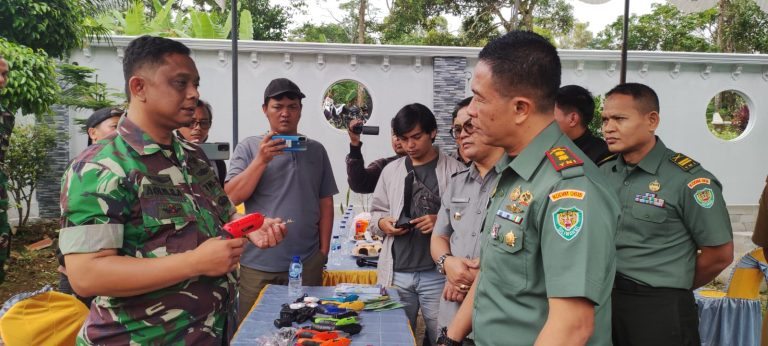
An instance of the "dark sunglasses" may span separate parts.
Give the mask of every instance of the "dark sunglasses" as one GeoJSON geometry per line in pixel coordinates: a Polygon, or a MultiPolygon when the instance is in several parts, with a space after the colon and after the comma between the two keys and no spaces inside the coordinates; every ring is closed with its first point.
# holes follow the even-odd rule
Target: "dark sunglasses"
{"type": "Polygon", "coordinates": [[[196,126],[200,126],[201,129],[210,129],[212,125],[212,123],[210,120],[206,120],[200,121],[195,120],[186,126],[185,127],[192,129],[196,127],[196,126]]]}
{"type": "Polygon", "coordinates": [[[457,139],[460,135],[463,130],[467,135],[471,135],[475,130],[474,126],[471,123],[471,119],[469,119],[462,124],[458,124],[453,126],[450,131],[450,134],[452,138],[457,139]]]}

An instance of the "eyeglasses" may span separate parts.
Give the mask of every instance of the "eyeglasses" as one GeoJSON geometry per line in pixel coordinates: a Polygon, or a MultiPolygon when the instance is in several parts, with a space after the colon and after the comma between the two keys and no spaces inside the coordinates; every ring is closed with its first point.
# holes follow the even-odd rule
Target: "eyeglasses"
{"type": "Polygon", "coordinates": [[[462,124],[458,124],[453,126],[450,131],[450,134],[452,138],[457,139],[460,135],[463,130],[467,135],[471,135],[475,130],[474,126],[471,123],[471,119],[466,121],[462,124]]]}
{"type": "Polygon", "coordinates": [[[210,120],[206,120],[200,121],[195,120],[186,126],[185,127],[192,129],[196,127],[196,126],[200,126],[201,129],[210,129],[212,125],[212,123],[210,120]]]}

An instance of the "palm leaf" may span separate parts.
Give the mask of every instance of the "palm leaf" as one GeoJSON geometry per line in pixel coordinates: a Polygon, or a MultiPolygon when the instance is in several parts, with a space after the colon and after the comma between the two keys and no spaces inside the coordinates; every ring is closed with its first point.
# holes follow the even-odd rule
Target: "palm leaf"
{"type": "Polygon", "coordinates": [[[252,16],[249,10],[245,9],[240,12],[239,34],[238,37],[239,40],[253,40],[254,35],[253,20],[252,16]]]}
{"type": "Polygon", "coordinates": [[[128,36],[135,36],[142,35],[146,30],[146,20],[144,10],[144,6],[143,2],[139,1],[134,1],[133,5],[126,11],[125,17],[124,34],[128,36]]]}

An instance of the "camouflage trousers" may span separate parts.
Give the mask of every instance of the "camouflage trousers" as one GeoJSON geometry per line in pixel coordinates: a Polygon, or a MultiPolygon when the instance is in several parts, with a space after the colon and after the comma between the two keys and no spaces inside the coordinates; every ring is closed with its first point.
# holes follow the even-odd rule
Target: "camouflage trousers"
{"type": "Polygon", "coordinates": [[[7,177],[4,172],[0,169],[0,283],[3,283],[5,278],[5,262],[8,258],[10,253],[11,235],[11,229],[8,220],[8,211],[9,202],[7,196],[7,177]]]}

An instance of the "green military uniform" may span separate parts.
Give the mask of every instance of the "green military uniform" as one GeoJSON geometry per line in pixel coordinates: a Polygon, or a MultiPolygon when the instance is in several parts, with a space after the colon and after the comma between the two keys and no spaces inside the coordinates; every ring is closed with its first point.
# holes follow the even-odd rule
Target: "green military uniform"
{"type": "Polygon", "coordinates": [[[754,244],[764,248],[768,247],[768,177],[767,177],[765,186],[759,200],[758,212],[755,225],[754,232],[752,238],[754,244]]]}
{"type": "Polygon", "coordinates": [[[548,298],[584,297],[595,304],[595,329],[589,345],[610,345],[610,295],[615,269],[615,232],[618,219],[618,201],[613,193],[601,185],[603,176],[591,161],[584,162],[580,157],[587,157],[552,123],[545,129],[515,158],[505,157],[498,162],[495,169],[500,176],[496,190],[492,197],[485,221],[480,273],[475,299],[473,322],[475,340],[477,345],[533,345],[546,321],[548,313],[548,298]]]}
{"type": "MultiPolygon", "coordinates": [[[[4,264],[10,254],[11,232],[7,212],[9,205],[7,190],[8,176],[0,166],[0,283],[4,282],[5,276],[4,264]]],[[[14,127],[15,117],[0,104],[0,163],[5,161],[6,154],[9,144],[10,137],[14,127]]]]}
{"type": "MultiPolygon", "coordinates": [[[[124,117],[119,124],[116,134],[89,147],[72,162],[63,177],[61,198],[62,218],[60,245],[63,254],[96,252],[102,249],[117,249],[118,255],[142,258],[156,258],[192,250],[208,239],[219,235],[220,226],[229,220],[233,208],[201,150],[174,137],[170,146],[163,146],[156,143],[128,118],[124,117]]],[[[219,277],[200,276],[156,291],[133,297],[96,297],[91,306],[91,312],[78,337],[77,345],[94,344],[220,345],[227,334],[224,329],[235,327],[233,307],[237,274],[233,272],[219,277]]]]}
{"type": "Polygon", "coordinates": [[[641,344],[659,344],[655,340],[644,338],[659,336],[671,344],[695,344],[698,339],[696,308],[690,290],[693,286],[697,249],[702,246],[719,246],[732,240],[731,226],[720,184],[712,174],[702,168],[699,163],[682,154],[671,152],[657,136],[655,147],[636,165],[628,165],[621,156],[616,160],[600,166],[620,199],[622,215],[616,240],[617,252],[617,289],[614,293],[614,328],[618,328],[619,342],[624,339],[641,344]],[[638,297],[637,292],[642,292],[647,296],[666,296],[681,304],[676,309],[687,321],[665,322],[659,317],[677,315],[669,311],[658,311],[662,307],[640,302],[636,303],[654,310],[645,315],[634,306],[630,308],[623,304],[638,297]],[[675,341],[673,335],[683,333],[682,339],[675,341]],[[679,325],[683,330],[666,330],[679,325]],[[652,333],[649,328],[655,326],[652,333]]]}

